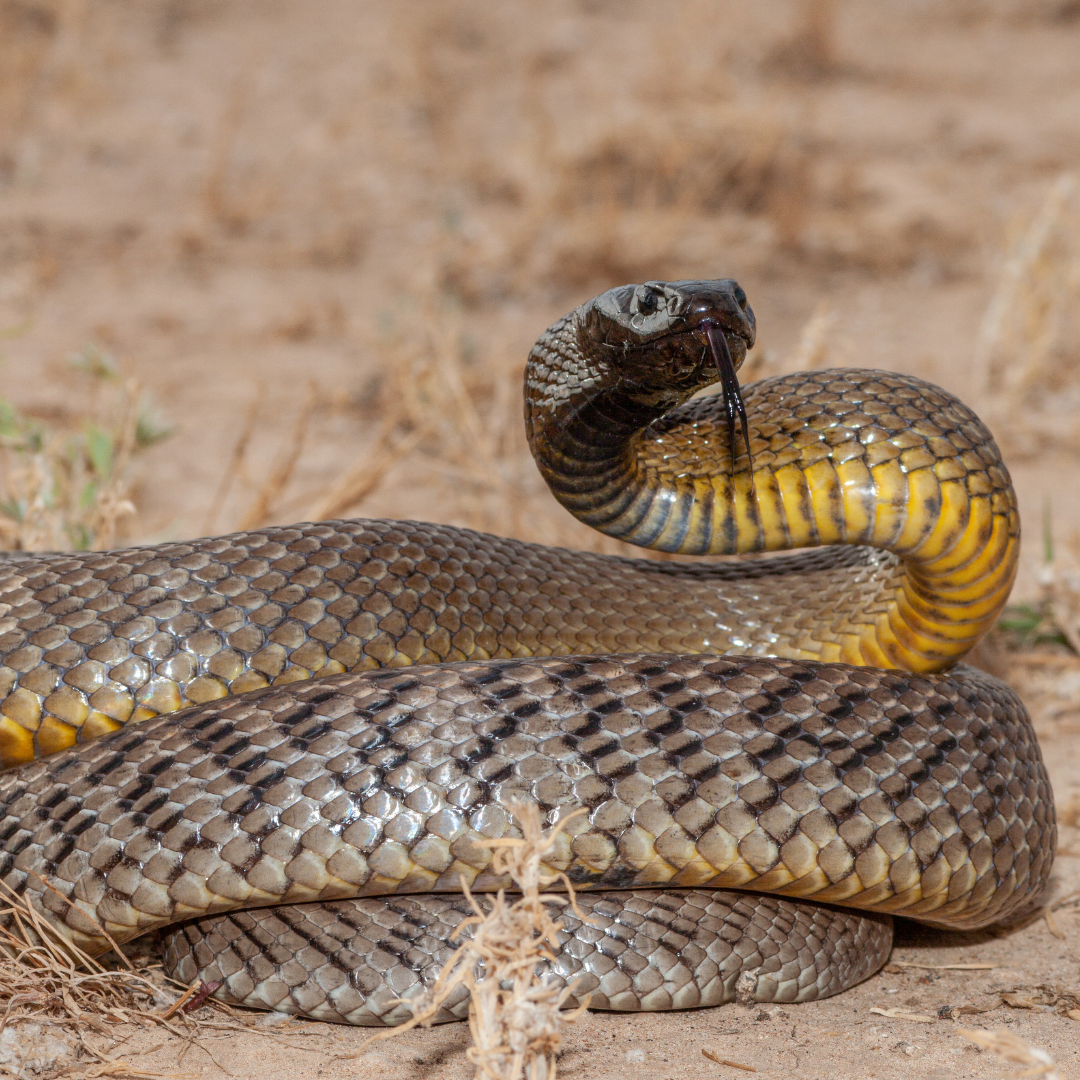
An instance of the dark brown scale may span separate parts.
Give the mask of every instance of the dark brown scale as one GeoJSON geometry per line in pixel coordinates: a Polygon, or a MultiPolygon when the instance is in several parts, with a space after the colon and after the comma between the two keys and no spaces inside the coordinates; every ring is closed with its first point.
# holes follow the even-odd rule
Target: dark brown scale
{"type": "Polygon", "coordinates": [[[819,640],[822,648],[838,639],[830,612],[866,606],[868,590],[856,571],[872,571],[882,604],[893,589],[891,556],[868,549],[840,549],[794,555],[759,568],[745,562],[700,565],[620,558],[554,549],[443,526],[412,522],[341,521],[262,530],[218,539],[105,553],[0,557],[0,605],[9,605],[0,640],[0,762],[17,765],[22,754],[53,752],[137,718],[249,689],[347,669],[560,653],[700,651],[774,654],[798,604],[799,621],[816,627],[801,633],[800,643],[819,640]],[[192,590],[190,573],[177,576],[174,568],[185,563],[219,584],[241,581],[241,566],[252,574],[228,608],[206,612],[202,587],[192,590]],[[326,587],[295,582],[314,557],[333,562],[351,590],[325,604],[311,594],[326,587]],[[408,593],[422,596],[436,616],[421,632],[396,604],[408,593]],[[66,577],[80,582],[59,616],[38,599],[66,577]],[[500,608],[477,583],[487,572],[500,578],[500,608]],[[550,582],[559,581],[562,605],[546,603],[550,582]],[[414,556],[384,561],[388,546],[414,556]],[[291,569],[288,579],[265,569],[282,564],[291,569]],[[273,562],[254,557],[269,550],[273,562]],[[164,583],[147,596],[147,584],[164,583]]]}

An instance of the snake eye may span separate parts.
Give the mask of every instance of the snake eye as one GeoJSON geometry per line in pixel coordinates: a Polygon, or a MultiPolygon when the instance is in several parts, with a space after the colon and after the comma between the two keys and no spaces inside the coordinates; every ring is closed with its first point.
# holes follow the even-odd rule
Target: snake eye
{"type": "Polygon", "coordinates": [[[655,291],[651,290],[643,290],[637,297],[637,306],[639,314],[648,315],[654,314],[657,310],[659,305],[659,299],[655,291]]]}
{"type": "Polygon", "coordinates": [[[742,287],[735,283],[733,294],[740,307],[745,309],[748,297],[742,287]]]}

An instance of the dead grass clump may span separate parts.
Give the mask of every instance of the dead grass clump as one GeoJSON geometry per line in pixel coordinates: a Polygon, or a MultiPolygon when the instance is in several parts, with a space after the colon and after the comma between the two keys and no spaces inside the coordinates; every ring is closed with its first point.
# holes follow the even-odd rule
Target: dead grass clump
{"type": "Polygon", "coordinates": [[[137,383],[123,376],[109,355],[91,347],[71,362],[90,382],[85,411],[50,423],[28,415],[0,398],[0,548],[10,550],[87,550],[112,546],[135,509],[131,496],[129,469],[134,454],[168,434],[148,418],[137,383]]]}
{"type": "MultiPolygon", "coordinates": [[[[718,252],[734,247],[765,265],[781,251],[805,252],[805,227],[814,213],[835,203],[838,191],[823,189],[806,114],[763,92],[761,82],[733,72],[748,59],[739,52],[736,8],[718,17],[715,5],[685,0],[671,6],[641,52],[611,49],[611,27],[584,29],[572,41],[539,45],[521,33],[524,9],[511,4],[499,12],[464,1],[448,8],[409,6],[395,18],[414,93],[428,125],[439,179],[454,210],[460,241],[446,261],[444,283],[469,305],[535,289],[538,281],[575,294],[634,280],[716,274],[718,252]],[[492,86],[500,101],[499,123],[491,123],[492,86]]],[[[835,66],[832,2],[809,0],[794,33],[806,65],[820,73],[835,66]]],[[[848,240],[833,246],[831,224],[817,230],[815,246],[829,260],[877,261],[889,244],[880,237],[852,253],[848,240]]]]}
{"type": "MultiPolygon", "coordinates": [[[[273,519],[275,509],[293,476],[304,447],[319,397],[317,385],[313,381],[308,384],[306,396],[296,418],[289,438],[285,440],[270,472],[258,489],[252,502],[240,522],[240,530],[256,529],[267,524],[273,519]]],[[[242,432],[240,445],[246,450],[247,438],[242,432]]]]}
{"type": "Polygon", "coordinates": [[[447,280],[467,303],[483,299],[500,280],[504,289],[519,293],[538,280],[560,290],[586,292],[633,280],[680,277],[714,268],[716,248],[750,232],[761,255],[781,249],[799,249],[814,192],[807,149],[784,114],[769,107],[726,102],[688,111],[673,125],[660,107],[643,104],[628,124],[609,127],[579,147],[563,150],[530,148],[535,160],[525,175],[501,174],[488,161],[464,167],[479,198],[490,188],[510,190],[517,205],[499,226],[503,239],[498,245],[463,244],[450,261],[447,280]]]}
{"type": "MultiPolygon", "coordinates": [[[[136,971],[129,963],[122,969],[109,969],[68,941],[30,906],[4,886],[1,893],[7,903],[0,910],[0,1049],[0,1072],[16,1077],[54,1075],[72,1065],[84,1054],[104,1065],[124,1064],[106,1056],[119,1025],[161,1026],[184,1037],[185,1033],[171,1022],[170,1006],[178,994],[136,971]],[[96,1037],[104,1037],[106,1044],[94,1046],[96,1037]]],[[[140,1073],[128,1066],[125,1074],[137,1077],[140,1073]]]]}
{"type": "Polygon", "coordinates": [[[25,1080],[50,1080],[76,1071],[84,1078],[123,1077],[139,1080],[186,1075],[147,1070],[122,1058],[117,1052],[138,1029],[152,1029],[181,1042],[177,1066],[193,1047],[206,1054],[216,1067],[223,1068],[205,1042],[207,1036],[230,1037],[241,1031],[254,1031],[269,1038],[279,1037],[245,1021],[244,1015],[209,997],[219,985],[198,983],[186,989],[170,985],[159,964],[147,958],[134,965],[114,942],[112,967],[76,947],[22,898],[0,882],[0,1075],[25,1080]]]}
{"type": "MultiPolygon", "coordinates": [[[[534,465],[519,417],[523,362],[515,349],[494,337],[479,342],[469,334],[467,313],[447,295],[432,292],[410,305],[410,318],[406,330],[390,332],[376,344],[383,373],[364,411],[379,419],[371,443],[353,467],[317,494],[304,510],[304,516],[317,520],[358,514],[377,497],[391,498],[396,487],[408,487],[412,507],[443,500],[448,486],[454,491],[452,513],[439,514],[447,523],[538,542],[640,557],[648,553],[610,539],[577,522],[553,499],[534,465]]],[[[379,501],[378,513],[392,516],[398,512],[393,502],[379,501]]]]}
{"type": "Polygon", "coordinates": [[[507,396],[508,383],[493,356],[492,363],[470,363],[470,353],[475,347],[468,338],[461,313],[451,301],[428,299],[419,303],[421,315],[409,325],[417,329],[408,335],[389,335],[381,344],[383,376],[377,393],[380,423],[368,451],[355,466],[317,497],[310,510],[312,518],[338,517],[362,503],[400,469],[409,471],[415,484],[427,472],[435,482],[455,482],[460,486],[457,502],[469,523],[481,528],[495,526],[489,492],[502,495],[508,472],[512,471],[514,454],[508,442],[508,417],[517,414],[507,396]]]}
{"type": "Polygon", "coordinates": [[[1075,655],[1080,656],[1080,549],[1075,545],[1044,566],[1039,579],[1040,588],[1043,594],[1042,608],[1045,622],[1055,629],[1075,655]]]}
{"type": "Polygon", "coordinates": [[[1080,186],[1074,173],[1060,175],[1034,216],[1015,225],[1009,251],[1001,267],[997,289],[983,317],[976,348],[975,369],[983,384],[985,419],[998,436],[1004,450],[1013,457],[1030,457],[1049,448],[1080,450],[1075,415],[1080,403],[1080,246],[1080,186]]]}
{"type": "Polygon", "coordinates": [[[996,626],[1005,636],[1004,644],[1016,651],[1042,647],[1057,654],[1080,658],[1080,537],[1074,536],[1071,543],[1063,545],[1054,543],[1052,514],[1048,505],[1044,512],[1042,544],[1042,560],[1034,572],[1040,593],[1033,602],[1008,606],[996,626]]]}
{"type": "Polygon", "coordinates": [[[471,997],[469,1023],[474,1045],[466,1053],[476,1068],[476,1080],[556,1080],[556,1059],[561,1046],[562,1028],[582,1014],[588,1002],[572,1011],[562,1011],[567,998],[574,993],[574,983],[564,985],[546,970],[557,948],[562,924],[552,917],[549,904],[574,904],[573,888],[565,875],[548,870],[545,864],[560,843],[561,833],[577,813],[566,816],[552,829],[544,831],[537,805],[513,800],[507,807],[519,823],[522,838],[507,837],[480,842],[495,851],[490,869],[494,874],[508,876],[522,895],[510,903],[502,889],[489,902],[486,913],[462,879],[462,887],[476,914],[463,922],[454,936],[471,927],[472,936],[459,947],[430,990],[408,1002],[413,1019],[368,1041],[359,1053],[371,1042],[396,1035],[420,1025],[428,1026],[457,987],[466,987],[471,997]],[[541,891],[559,881],[567,888],[567,894],[551,894],[541,891]]]}
{"type": "MultiPolygon", "coordinates": [[[[372,441],[355,465],[319,492],[302,513],[314,520],[356,515],[378,500],[377,513],[392,516],[398,512],[391,498],[396,487],[408,485],[414,505],[424,506],[424,498],[444,499],[448,484],[454,489],[453,512],[439,516],[448,523],[502,535],[600,553],[662,559],[674,557],[621,543],[578,522],[552,498],[531,457],[519,417],[523,364],[513,348],[496,338],[476,340],[469,333],[467,312],[448,295],[433,292],[409,305],[412,314],[406,331],[389,334],[375,345],[383,374],[364,403],[364,412],[378,419],[372,441]]],[[[795,350],[782,358],[759,349],[752,352],[741,375],[742,383],[777,374],[846,364],[847,352],[835,312],[820,305],[808,319],[795,350]]],[[[242,459],[258,409],[254,405],[239,435],[237,455],[242,459]]],[[[203,529],[209,532],[228,490],[223,487],[214,498],[214,510],[203,529]]],[[[234,457],[224,472],[223,485],[244,474],[234,457]]]]}
{"type": "Polygon", "coordinates": [[[637,123],[605,134],[578,155],[561,162],[548,210],[543,213],[543,234],[556,237],[546,276],[576,287],[676,274],[680,255],[670,247],[692,220],[727,215],[746,215],[771,221],[782,246],[797,246],[809,195],[806,154],[780,114],[731,105],[708,109],[678,125],[637,123]],[[665,235],[666,250],[658,250],[649,222],[665,235]],[[611,265],[607,270],[597,258],[605,253],[611,265]]]}

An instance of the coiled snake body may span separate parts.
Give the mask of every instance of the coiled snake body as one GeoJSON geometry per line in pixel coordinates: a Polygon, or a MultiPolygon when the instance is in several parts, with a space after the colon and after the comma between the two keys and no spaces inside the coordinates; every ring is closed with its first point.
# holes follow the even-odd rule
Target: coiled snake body
{"type": "Polygon", "coordinates": [[[333,521],[118,552],[10,556],[0,567],[0,693],[0,877],[90,952],[167,925],[167,960],[180,978],[222,981],[218,997],[352,1023],[389,1023],[449,953],[448,936],[463,916],[461,876],[476,890],[499,888],[480,840],[514,828],[504,806],[513,795],[535,799],[551,820],[584,805],[551,865],[574,880],[594,919],[569,922],[557,968],[600,1008],[655,1009],[719,1003],[745,991],[760,1000],[805,1000],[849,987],[885,962],[895,913],[945,927],[979,928],[1035,904],[1050,872],[1055,840],[1052,794],[1025,709],[1006,686],[971,668],[950,668],[992,624],[1012,585],[1020,534],[1013,490],[989,433],[955,398],[914,378],[857,369],[794,374],[750,385],[741,398],[734,374],[754,336],[753,315],[734,281],[633,285],[607,292],[553,325],[533,348],[526,374],[526,424],[535,458],[555,496],[580,518],[612,536],[667,551],[715,555],[821,546],[821,550],[765,560],[692,564],[594,556],[417,522],[333,521]],[[723,394],[688,400],[718,378],[723,394]]]}

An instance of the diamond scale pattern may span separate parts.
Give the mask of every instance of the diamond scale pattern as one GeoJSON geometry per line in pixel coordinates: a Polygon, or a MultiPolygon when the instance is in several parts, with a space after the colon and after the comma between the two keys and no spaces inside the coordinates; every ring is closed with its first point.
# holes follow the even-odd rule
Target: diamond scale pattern
{"type": "Polygon", "coordinates": [[[348,896],[459,891],[462,876],[480,892],[507,884],[490,874],[487,841],[514,830],[506,806],[515,796],[535,799],[551,820],[581,805],[590,813],[570,827],[568,843],[552,866],[585,890],[655,886],[761,889],[907,915],[945,926],[982,927],[1031,902],[1044,885],[1054,845],[1052,798],[1036,742],[1021,704],[1004,685],[971,668],[948,676],[918,676],[804,661],[678,656],[517,659],[339,675],[197,706],[0,775],[0,877],[52,915],[83,948],[101,951],[100,923],[119,941],[193,913],[348,896]]]}
{"type": "MultiPolygon", "coordinates": [[[[736,985],[744,972],[754,971],[753,1000],[795,1003],[828,996],[861,981],[887,959],[892,937],[889,919],[723,890],[627,891],[580,894],[578,904],[587,922],[568,909],[559,911],[561,947],[549,971],[558,983],[575,982],[568,1008],[588,998],[590,1008],[609,1010],[673,1009],[717,1005],[736,1000],[736,985]]],[[[191,985],[196,979],[223,984],[214,996],[229,1003],[274,1009],[319,1020],[370,1026],[399,1024],[412,1015],[403,1003],[430,986],[459,943],[451,934],[473,911],[463,897],[437,896],[420,899],[399,896],[391,905],[364,899],[237,912],[227,917],[192,922],[167,934],[165,964],[172,977],[191,985]]],[[[468,1013],[468,996],[456,993],[447,1002],[433,1022],[465,1019],[468,1013]]]]}
{"type": "MultiPolygon", "coordinates": [[[[896,559],[868,548],[822,550],[769,562],[769,583],[749,564],[703,566],[625,559],[549,548],[443,526],[394,521],[332,521],[189,542],[98,553],[44,554],[5,560],[0,568],[0,767],[17,764],[183,706],[311,677],[380,667],[572,653],[702,651],[775,654],[778,638],[797,640],[800,651],[819,652],[840,638],[831,628],[834,613],[881,603],[896,590],[896,559]]],[[[696,691],[688,687],[682,697],[670,694],[666,709],[688,711],[696,691]]],[[[640,690],[648,696],[657,690],[645,679],[640,690]]],[[[589,708],[607,708],[602,694],[589,708]]]]}

